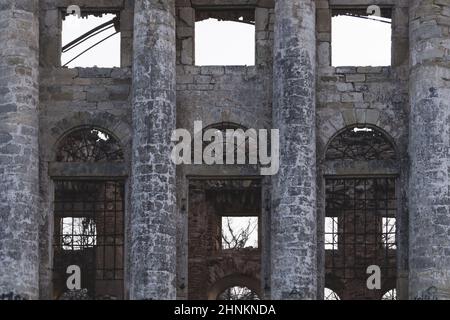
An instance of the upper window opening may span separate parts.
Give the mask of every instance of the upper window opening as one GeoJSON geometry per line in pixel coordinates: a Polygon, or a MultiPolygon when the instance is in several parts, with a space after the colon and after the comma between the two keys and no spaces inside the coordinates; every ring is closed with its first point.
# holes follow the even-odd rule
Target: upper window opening
{"type": "Polygon", "coordinates": [[[107,68],[120,67],[121,59],[120,13],[116,12],[109,12],[95,13],[83,13],[81,17],[74,15],[67,15],[63,17],[62,26],[62,42],[61,65],[65,67],[73,68],[78,67],[103,67],[107,68]]]}
{"type": "Polygon", "coordinates": [[[381,16],[371,15],[367,14],[367,7],[363,9],[333,9],[332,26],[332,65],[336,67],[343,66],[387,66],[391,65],[392,14],[391,9],[385,8],[381,8],[381,16]]]}
{"type": "Polygon", "coordinates": [[[383,133],[371,127],[361,126],[363,127],[351,127],[346,129],[335,137],[333,138],[328,147],[326,155],[326,160],[355,160],[359,161],[370,160],[396,160],[396,155],[395,148],[383,133]]]}
{"type": "Polygon", "coordinates": [[[218,296],[218,300],[260,300],[260,299],[256,293],[250,289],[246,287],[239,286],[235,286],[227,289],[222,293],[218,296]]]}
{"type": "Polygon", "coordinates": [[[200,66],[209,65],[218,65],[222,66],[231,65],[255,65],[255,25],[254,10],[217,11],[196,10],[195,38],[195,57],[196,65],[200,66]]]}
{"type": "Polygon", "coordinates": [[[67,135],[59,144],[57,150],[57,162],[93,162],[116,161],[123,161],[124,157],[123,152],[119,143],[114,137],[100,130],[89,128],[81,128],[67,135]]]}
{"type": "Polygon", "coordinates": [[[258,248],[258,217],[242,217],[222,216],[222,250],[232,249],[258,248]]]}

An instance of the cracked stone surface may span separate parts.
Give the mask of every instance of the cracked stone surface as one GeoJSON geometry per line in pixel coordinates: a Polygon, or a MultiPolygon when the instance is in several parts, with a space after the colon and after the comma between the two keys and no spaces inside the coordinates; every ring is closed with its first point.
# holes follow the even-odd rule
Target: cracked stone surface
{"type": "Polygon", "coordinates": [[[132,200],[130,273],[131,277],[130,293],[131,299],[176,299],[175,285],[176,261],[175,190],[175,165],[171,162],[170,155],[172,148],[171,135],[175,127],[175,63],[176,59],[175,44],[175,1],[137,0],[135,4],[134,31],[133,109],[133,123],[134,127],[132,165],[132,200]]]}
{"type": "Polygon", "coordinates": [[[282,0],[276,2],[275,10],[274,83],[273,119],[274,127],[280,129],[280,170],[278,175],[273,178],[272,195],[273,203],[272,222],[272,299],[316,299],[317,270],[316,206],[316,181],[315,84],[316,50],[315,23],[315,2],[308,0],[282,0]]]}
{"type": "Polygon", "coordinates": [[[1,2],[0,8],[0,171],[0,295],[11,292],[15,295],[29,299],[37,299],[39,290],[38,276],[39,262],[38,237],[38,222],[37,218],[39,201],[38,194],[38,103],[39,99],[38,88],[38,32],[39,28],[38,17],[38,0],[33,0],[1,2]]]}
{"type": "MultiPolygon", "coordinates": [[[[331,6],[341,1],[315,0],[97,0],[78,0],[80,5],[101,10],[121,9],[121,66],[116,68],[60,68],[61,10],[69,4],[68,0],[17,0],[1,2],[0,10],[0,299],[27,298],[53,299],[53,225],[54,177],[67,176],[118,177],[126,180],[124,297],[134,299],[208,298],[210,291],[225,279],[233,279],[240,270],[264,298],[287,299],[321,299],[326,285],[324,238],[325,197],[324,176],[342,176],[395,175],[397,190],[397,293],[401,299],[421,297],[450,290],[450,154],[450,55],[450,5],[448,0],[395,0],[392,9],[392,66],[359,66],[331,67],[331,6]],[[202,259],[210,261],[211,229],[198,235],[193,230],[206,228],[206,222],[197,216],[207,211],[192,211],[190,195],[190,177],[248,178],[259,174],[251,168],[234,166],[179,166],[176,170],[170,161],[170,134],[176,119],[176,127],[192,131],[194,120],[202,120],[204,127],[228,122],[247,128],[281,130],[281,167],[279,176],[264,178],[262,182],[261,213],[261,252],[251,256],[227,254],[220,264],[210,264],[203,270],[189,270],[189,261],[196,250],[207,252],[202,259]],[[255,66],[195,66],[195,25],[197,8],[205,5],[231,8],[255,6],[255,66]],[[373,163],[349,163],[332,165],[324,160],[328,144],[341,130],[355,125],[368,125],[381,129],[395,146],[398,161],[390,166],[373,163]],[[83,126],[101,128],[115,136],[123,147],[125,162],[120,165],[105,162],[100,169],[85,162],[68,169],[55,161],[55,146],[66,133],[83,126]],[[210,241],[204,248],[190,248],[210,241]]],[[[367,4],[367,0],[349,1],[360,9],[367,4]]],[[[197,202],[200,209],[208,203],[197,202]]],[[[387,1],[373,0],[374,4],[387,1]]]]}
{"type": "Polygon", "coordinates": [[[409,297],[415,298],[432,286],[438,289],[450,288],[450,85],[450,48],[442,38],[449,39],[450,5],[447,1],[435,1],[413,0],[410,5],[410,22],[411,60],[410,71],[410,101],[411,105],[409,150],[411,159],[410,190],[409,206],[410,212],[410,235],[409,266],[410,270],[409,297]]]}

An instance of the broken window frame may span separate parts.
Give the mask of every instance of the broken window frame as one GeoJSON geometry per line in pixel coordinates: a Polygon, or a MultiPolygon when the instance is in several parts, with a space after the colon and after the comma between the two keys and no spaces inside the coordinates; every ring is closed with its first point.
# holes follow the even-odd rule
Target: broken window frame
{"type": "Polygon", "coordinates": [[[234,22],[245,23],[255,25],[255,8],[229,8],[231,9],[223,8],[208,8],[197,7],[195,10],[195,22],[198,22],[212,18],[212,19],[216,19],[219,21],[230,21],[234,22]]]}
{"type": "MultiPolygon", "coordinates": [[[[253,26],[257,26],[256,25],[256,7],[244,7],[240,8],[234,7],[215,7],[199,6],[195,8],[195,20],[194,25],[198,22],[210,19],[216,19],[218,22],[227,21],[248,24],[253,26]]],[[[256,27],[254,31],[255,45],[255,50],[254,63],[247,66],[252,66],[256,65],[256,27]]],[[[200,67],[205,65],[198,65],[196,60],[194,57],[194,65],[200,67]]],[[[197,52],[197,46],[195,42],[194,47],[194,51],[197,52]]],[[[224,64],[217,64],[217,66],[231,66],[224,64]]],[[[234,66],[246,66],[243,64],[239,64],[237,65],[231,65],[234,66]]],[[[196,28],[194,27],[194,36],[196,33],[196,28]]]]}
{"type": "MultiPolygon", "coordinates": [[[[331,17],[342,16],[349,16],[378,21],[391,24],[389,22],[372,18],[367,12],[368,6],[360,6],[362,7],[354,6],[334,6],[330,8],[331,12],[331,17]]],[[[392,21],[393,15],[393,6],[379,6],[381,15],[381,18],[391,19],[392,21]]]]}
{"type": "MultiPolygon", "coordinates": [[[[117,8],[113,9],[105,8],[98,9],[86,8],[82,8],[80,18],[84,19],[90,17],[88,16],[101,17],[107,14],[111,14],[116,15],[116,17],[92,29],[66,44],[62,44],[62,31],[63,33],[62,23],[67,16],[71,16],[72,14],[67,13],[66,8],[60,8],[61,13],[60,26],[61,36],[60,57],[59,62],[62,68],[67,67],[72,62],[76,60],[83,55],[107,40],[118,34],[121,35],[121,13],[124,8],[117,8]],[[62,65],[62,54],[67,52],[75,48],[91,38],[108,30],[114,28],[116,32],[104,38],[80,53],[62,65]]],[[[122,55],[122,51],[120,48],[120,58],[122,55]]],[[[120,65],[115,67],[121,67],[120,65]]]]}

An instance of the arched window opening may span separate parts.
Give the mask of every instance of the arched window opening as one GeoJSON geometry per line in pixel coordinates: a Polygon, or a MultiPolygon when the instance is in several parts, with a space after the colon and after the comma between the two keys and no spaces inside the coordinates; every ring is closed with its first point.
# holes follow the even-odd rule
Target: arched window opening
{"type": "Polygon", "coordinates": [[[257,294],[250,289],[244,286],[235,286],[227,289],[219,295],[217,300],[260,300],[260,299],[257,294]]]}
{"type": "Polygon", "coordinates": [[[356,161],[379,160],[396,160],[396,152],[394,146],[385,135],[380,130],[367,126],[354,126],[346,129],[333,138],[328,147],[326,154],[326,160],[352,160],[356,161]]]}
{"type": "MultiPolygon", "coordinates": [[[[217,156],[217,158],[221,159],[221,164],[257,164],[259,160],[257,131],[253,129],[248,130],[248,129],[235,123],[225,122],[214,124],[203,129],[202,134],[204,139],[206,132],[214,131],[214,134],[210,141],[203,141],[203,152],[208,151],[208,155],[214,158],[217,156]],[[218,149],[222,149],[222,154],[216,155],[214,152],[218,149]],[[217,141],[216,135],[221,137],[221,141],[217,141]],[[221,143],[220,148],[216,148],[218,143],[221,143]]],[[[267,152],[270,153],[270,148],[267,152]]]]}
{"type": "Polygon", "coordinates": [[[334,291],[328,288],[325,288],[324,291],[324,300],[341,300],[337,293],[334,291]]]}
{"type": "Polygon", "coordinates": [[[124,155],[119,142],[114,137],[107,133],[98,129],[90,128],[81,128],[70,133],[59,142],[57,149],[57,153],[56,160],[59,162],[86,162],[90,163],[95,162],[109,162],[124,161],[124,155]]]}
{"type": "Polygon", "coordinates": [[[396,289],[390,289],[392,290],[388,290],[382,297],[382,300],[397,300],[397,294],[396,289]]]}
{"type": "Polygon", "coordinates": [[[328,171],[325,180],[325,227],[324,232],[326,281],[333,279],[339,281],[342,285],[339,298],[343,300],[362,299],[379,300],[381,291],[367,289],[367,268],[372,265],[379,266],[383,283],[381,290],[385,293],[390,285],[396,283],[397,273],[397,218],[397,200],[395,168],[396,151],[390,139],[380,130],[374,127],[362,125],[357,125],[345,129],[335,136],[329,144],[326,152],[325,165],[328,171]],[[375,168],[376,174],[372,173],[375,168]]]}
{"type": "Polygon", "coordinates": [[[95,172],[104,167],[97,164],[124,162],[124,155],[119,141],[107,132],[91,127],[82,127],[71,132],[60,140],[56,148],[56,160],[64,167],[63,175],[54,180],[53,253],[53,295],[55,299],[122,299],[124,290],[123,282],[124,276],[124,227],[125,193],[124,180],[116,178],[121,175],[113,173],[109,179],[108,170],[102,180],[96,177],[90,177],[91,172],[95,172]],[[67,278],[72,275],[66,272],[70,266],[76,266],[80,272],[81,288],[72,288],[67,285],[67,278]],[[66,172],[71,173],[66,178],[62,178],[66,172]]]}

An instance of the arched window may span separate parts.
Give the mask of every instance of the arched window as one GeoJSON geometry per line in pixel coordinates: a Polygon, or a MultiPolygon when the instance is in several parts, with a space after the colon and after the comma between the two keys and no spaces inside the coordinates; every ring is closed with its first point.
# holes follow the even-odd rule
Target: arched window
{"type": "Polygon", "coordinates": [[[328,288],[325,288],[324,291],[324,300],[341,300],[337,293],[334,291],[328,288]]]}
{"type": "Polygon", "coordinates": [[[367,126],[353,126],[348,128],[347,128],[332,139],[328,146],[326,154],[326,160],[354,160],[358,161],[377,160],[396,160],[396,154],[395,149],[387,137],[380,130],[367,126]]]}
{"type": "Polygon", "coordinates": [[[325,212],[324,231],[326,280],[336,279],[341,283],[340,298],[344,300],[353,299],[380,299],[380,291],[368,289],[366,283],[368,277],[367,268],[372,265],[380,266],[383,282],[382,291],[392,286],[396,281],[397,220],[396,163],[397,156],[395,148],[389,137],[381,130],[375,127],[363,125],[358,125],[344,129],[329,142],[325,155],[325,212]]]}
{"type": "Polygon", "coordinates": [[[113,173],[109,179],[107,170],[106,176],[99,180],[96,176],[90,177],[90,172],[98,173],[98,163],[102,164],[123,162],[123,152],[119,142],[111,135],[101,130],[91,127],[82,127],[71,132],[58,142],[56,159],[59,164],[63,163],[64,171],[54,181],[54,203],[53,278],[54,298],[59,299],[74,299],[86,296],[95,299],[102,299],[108,297],[123,298],[124,260],[124,199],[124,179],[116,178],[121,175],[113,173]],[[81,291],[86,294],[68,294],[71,288],[67,288],[67,268],[73,265],[79,266],[81,274],[81,291]]]}
{"type": "Polygon", "coordinates": [[[90,128],[81,128],[70,133],[59,142],[57,149],[57,162],[102,162],[123,161],[124,157],[122,149],[119,143],[114,137],[107,133],[98,129],[90,128]]]}
{"type": "Polygon", "coordinates": [[[204,141],[203,146],[203,151],[214,146],[217,142],[215,140],[215,136],[221,136],[223,147],[222,145],[223,155],[220,157],[223,164],[228,163],[226,159],[234,161],[228,164],[257,164],[258,160],[258,145],[257,131],[253,129],[249,130],[246,128],[237,124],[229,122],[223,122],[207,126],[209,127],[204,128],[202,133],[204,138],[205,133],[211,130],[215,131],[214,137],[209,141],[204,141]]]}
{"type": "Polygon", "coordinates": [[[260,300],[260,299],[257,294],[250,289],[244,286],[235,286],[227,289],[218,296],[217,300],[260,300]]]}
{"type": "Polygon", "coordinates": [[[388,290],[382,297],[382,300],[397,300],[397,294],[396,289],[390,289],[392,290],[388,290]]]}

